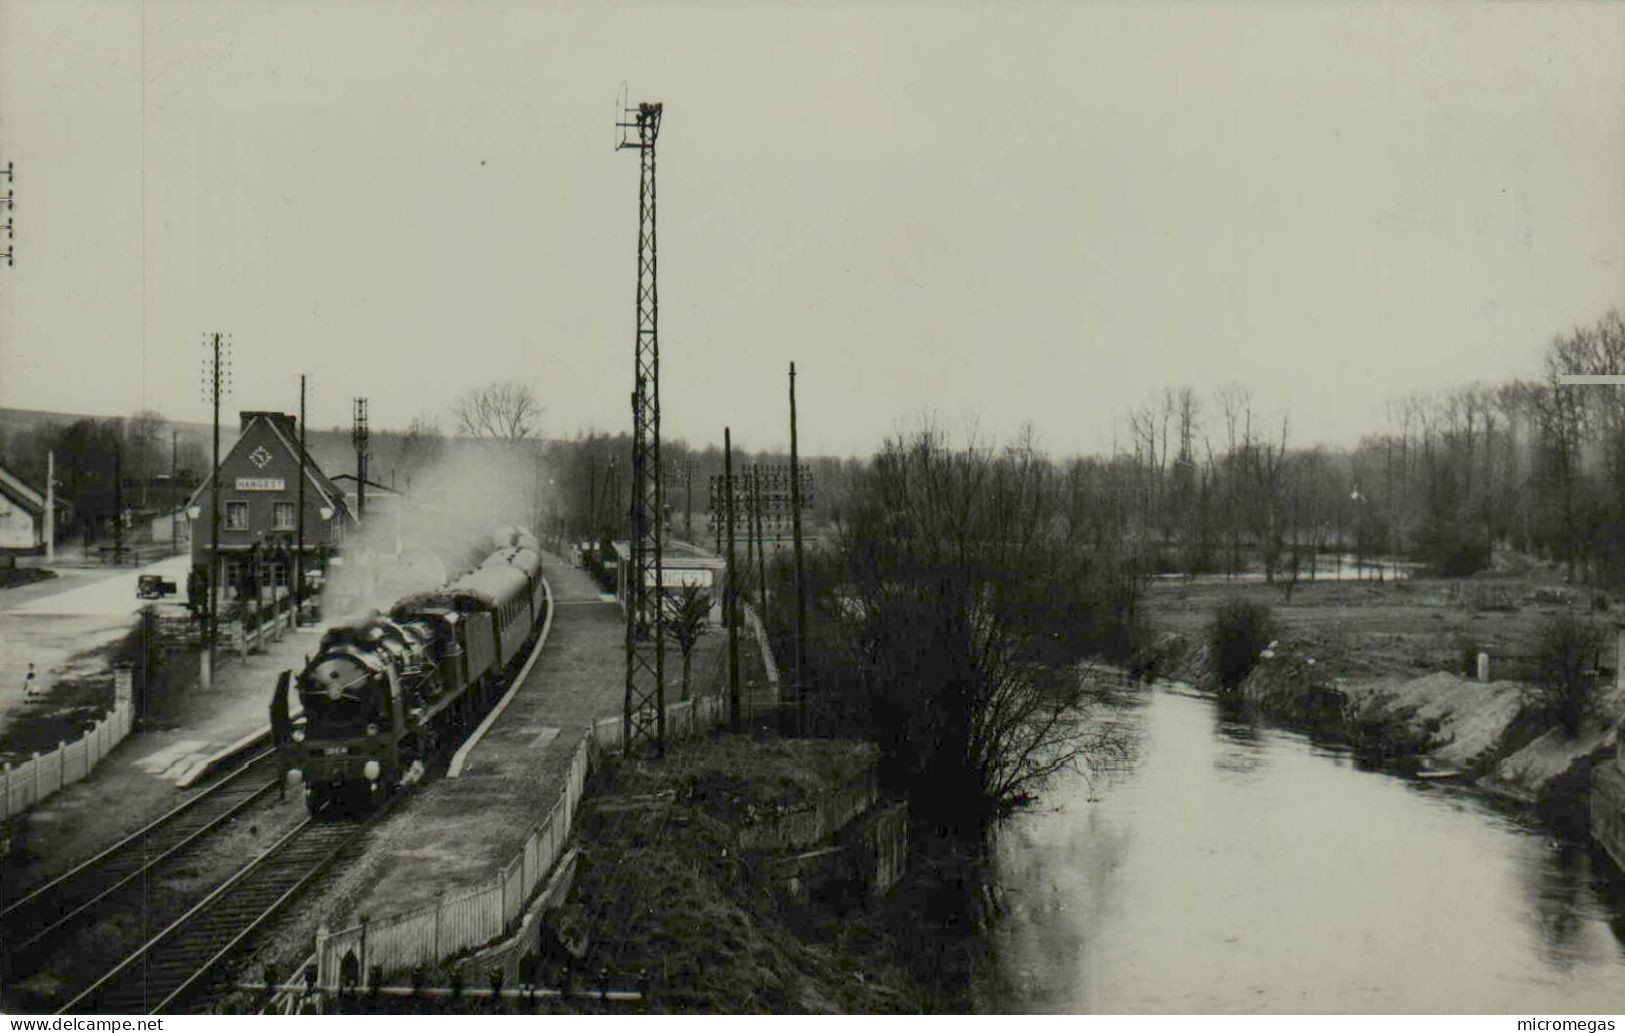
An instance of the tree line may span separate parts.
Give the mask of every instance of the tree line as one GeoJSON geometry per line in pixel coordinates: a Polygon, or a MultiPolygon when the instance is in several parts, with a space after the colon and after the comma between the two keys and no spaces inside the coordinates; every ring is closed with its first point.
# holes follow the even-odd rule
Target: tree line
{"type": "Polygon", "coordinates": [[[1153,570],[1189,573],[1236,573],[1259,566],[1270,578],[1304,576],[1329,553],[1412,558],[1444,574],[1463,575],[1488,566],[1494,547],[1508,548],[1565,564],[1572,580],[1617,586],[1625,582],[1625,390],[1611,385],[1564,385],[1563,374],[1625,372],[1625,318],[1613,310],[1593,324],[1554,338],[1541,353],[1539,376],[1397,399],[1388,406],[1386,426],[1349,448],[1294,446],[1287,418],[1265,418],[1247,389],[1232,385],[1204,394],[1189,388],[1169,389],[1128,415],[1127,444],[1108,457],[1086,460],[1113,521],[1153,570]]]}

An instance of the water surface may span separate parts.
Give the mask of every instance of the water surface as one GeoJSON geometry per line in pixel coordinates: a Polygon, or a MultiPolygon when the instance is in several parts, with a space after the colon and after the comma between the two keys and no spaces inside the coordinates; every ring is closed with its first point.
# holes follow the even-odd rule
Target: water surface
{"type": "Polygon", "coordinates": [[[1004,828],[991,869],[1003,903],[990,934],[992,957],[976,980],[977,1006],[993,1012],[1462,1012],[1578,1014],[1625,1011],[1625,896],[1617,873],[1584,845],[1560,843],[1534,823],[1463,788],[1363,769],[1345,751],[1315,745],[1302,736],[1229,719],[1211,699],[1181,689],[1157,688],[1126,707],[1142,735],[1137,763],[1092,788],[1081,776],[1070,777],[1004,828]]]}

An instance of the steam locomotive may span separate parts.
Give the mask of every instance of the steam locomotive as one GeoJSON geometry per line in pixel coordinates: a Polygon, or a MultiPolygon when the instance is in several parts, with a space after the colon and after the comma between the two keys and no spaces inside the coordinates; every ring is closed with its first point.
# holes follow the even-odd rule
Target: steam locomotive
{"type": "Polygon", "coordinates": [[[271,706],[273,732],[289,783],[304,785],[307,808],[315,815],[333,807],[345,812],[372,806],[393,789],[417,781],[441,747],[459,741],[507,686],[528,639],[547,614],[540,548],[534,537],[519,528],[502,528],[493,535],[494,550],[479,566],[441,588],[404,597],[387,612],[325,632],[318,650],[299,673],[283,672],[271,706]],[[290,681],[297,692],[304,711],[297,720],[287,717],[290,681]]]}

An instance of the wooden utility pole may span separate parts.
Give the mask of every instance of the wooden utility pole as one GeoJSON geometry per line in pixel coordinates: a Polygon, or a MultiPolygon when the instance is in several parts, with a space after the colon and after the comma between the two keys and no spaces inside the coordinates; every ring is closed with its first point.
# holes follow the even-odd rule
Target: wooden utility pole
{"type": "Polygon", "coordinates": [[[796,604],[796,629],[794,651],[794,671],[797,700],[801,705],[802,721],[806,721],[804,667],[806,608],[801,507],[800,475],[799,471],[795,382],[796,374],[795,365],[792,361],[789,366],[790,462],[790,480],[796,604]]]}
{"type": "Polygon", "coordinates": [[[724,505],[727,528],[727,568],[725,572],[724,617],[728,627],[730,706],[730,728],[738,733],[741,723],[741,712],[738,645],[738,603],[736,585],[734,512],[735,508],[731,458],[731,428],[725,427],[724,505]]]}
{"type": "Polygon", "coordinates": [[[305,591],[305,534],[306,430],[306,375],[300,374],[299,438],[298,442],[299,454],[296,529],[294,622],[296,629],[302,614],[305,591]]]}
{"type": "Polygon", "coordinates": [[[178,537],[178,519],[179,515],[178,498],[179,485],[178,480],[178,432],[172,428],[171,485],[171,541],[172,549],[175,553],[179,554],[178,537]]]}
{"type": "Polygon", "coordinates": [[[752,464],[749,482],[749,509],[753,523],[752,534],[755,543],[757,555],[756,563],[759,586],[759,601],[760,615],[765,623],[767,616],[767,591],[763,510],[760,486],[760,464],[752,464]]]}
{"type": "Polygon", "coordinates": [[[55,491],[56,481],[54,471],[54,451],[48,451],[47,466],[46,509],[44,516],[46,555],[48,565],[54,563],[55,514],[55,491]]]}
{"type": "Polygon", "coordinates": [[[210,394],[212,405],[212,455],[210,516],[211,520],[210,549],[210,568],[208,574],[208,614],[206,628],[207,645],[205,674],[202,680],[204,688],[211,687],[215,664],[218,633],[218,605],[219,583],[223,567],[219,554],[220,512],[220,401],[222,390],[222,335],[215,332],[212,336],[212,357],[206,360],[210,379],[210,394]]]}
{"type": "Polygon", "coordinates": [[[123,517],[122,480],[122,426],[114,443],[114,491],[113,514],[113,539],[114,545],[113,562],[116,567],[123,562],[123,548],[125,539],[123,517]]]}

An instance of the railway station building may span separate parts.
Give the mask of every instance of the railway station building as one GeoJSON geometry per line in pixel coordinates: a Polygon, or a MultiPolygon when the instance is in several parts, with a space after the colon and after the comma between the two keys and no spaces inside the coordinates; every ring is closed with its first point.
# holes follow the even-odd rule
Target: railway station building
{"type": "MultiPolygon", "coordinates": [[[[662,587],[665,604],[670,606],[672,596],[687,586],[699,587],[710,598],[709,623],[716,625],[723,623],[723,594],[727,573],[727,561],[721,557],[702,554],[696,550],[668,547],[662,558],[662,587]]],[[[630,602],[631,545],[623,540],[612,543],[617,561],[616,596],[623,613],[627,612],[630,602]]]]}
{"type": "MultiPolygon", "coordinates": [[[[211,477],[207,477],[189,499],[187,513],[192,529],[192,567],[217,580],[223,599],[235,598],[255,573],[261,588],[290,588],[294,581],[294,561],[299,552],[300,451],[297,423],[293,415],[263,411],[242,411],[240,437],[219,463],[221,517],[218,555],[212,550],[211,477]]],[[[306,571],[325,570],[327,562],[357,525],[341,491],[306,453],[304,457],[304,507],[303,552],[306,571]]]]}

